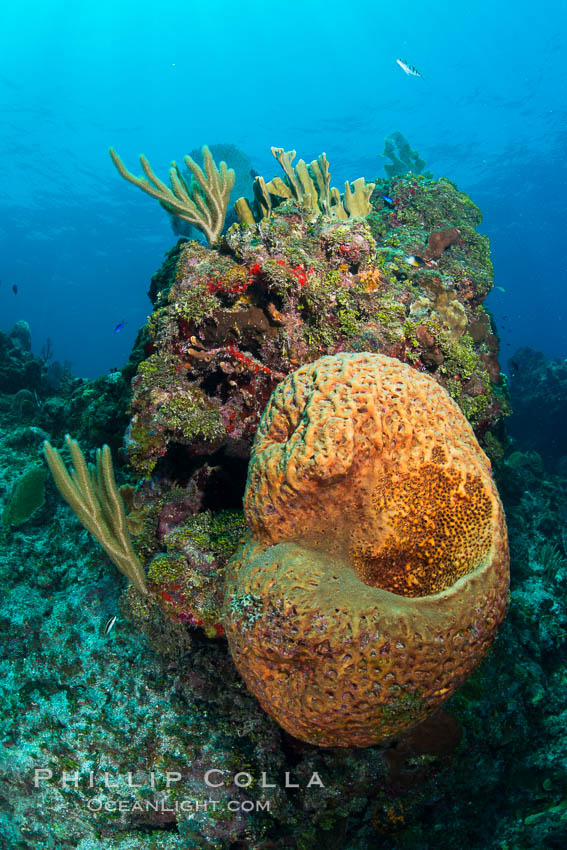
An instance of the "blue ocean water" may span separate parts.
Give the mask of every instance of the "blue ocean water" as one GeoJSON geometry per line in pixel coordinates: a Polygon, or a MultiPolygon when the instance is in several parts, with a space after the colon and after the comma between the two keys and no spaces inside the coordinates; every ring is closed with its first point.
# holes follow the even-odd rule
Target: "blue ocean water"
{"type": "Polygon", "coordinates": [[[326,150],[336,183],[362,175],[369,179],[384,174],[383,141],[391,131],[401,130],[437,177],[446,175],[471,196],[484,212],[483,231],[490,236],[498,286],[488,299],[502,335],[502,362],[519,345],[530,345],[555,358],[567,354],[565,233],[567,73],[561,48],[567,9],[562,1],[499,3],[484,0],[458,5],[446,2],[305,2],[299,6],[253,2],[202,4],[173,0],[168,5],[132,0],[71,3],[60,0],[23,0],[2,10],[0,84],[0,207],[0,328],[7,331],[19,318],[29,321],[36,353],[49,336],[57,359],[71,361],[75,374],[91,377],[123,364],[151,306],[146,296],[149,279],[175,240],[166,212],[118,177],[107,154],[113,144],[129,169],[139,174],[138,155],[145,152],[156,172],[165,178],[170,161],[204,144],[233,143],[247,153],[259,174],[275,173],[270,145],[293,148],[308,161],[326,150]],[[406,76],[396,63],[398,57],[417,67],[423,78],[406,76]]]}
{"type": "MultiPolygon", "coordinates": [[[[495,266],[495,287],[487,298],[501,338],[500,365],[509,370],[514,423],[505,434],[506,385],[481,381],[498,363],[482,310],[467,304],[466,320],[478,326],[473,370],[471,348],[428,345],[415,322],[407,330],[422,336],[405,353],[426,355],[417,372],[445,364],[440,383],[453,391],[486,449],[504,505],[512,558],[510,610],[486,659],[429,726],[416,727],[416,735],[372,747],[320,746],[281,730],[241,679],[225,638],[234,621],[244,636],[259,617],[259,596],[225,594],[225,567],[247,526],[242,507],[251,437],[284,359],[250,358],[222,328],[218,376],[204,366],[197,391],[164,342],[150,367],[139,372],[129,413],[127,371],[80,384],[64,373],[52,388],[19,370],[24,324],[12,340],[0,407],[0,849],[151,850],[265,848],[493,850],[567,846],[566,760],[567,550],[567,365],[518,348],[529,346],[552,358],[567,358],[565,226],[567,116],[564,38],[567,6],[558,0],[449,4],[447,0],[286,4],[132,0],[19,0],[3,10],[0,32],[0,332],[27,320],[36,355],[50,342],[53,357],[87,379],[124,365],[152,307],[147,295],[150,279],[178,238],[163,208],[119,177],[107,151],[113,145],[128,169],[139,175],[141,152],[165,181],[170,163],[204,145],[235,144],[266,179],[280,173],[269,148],[293,149],[308,162],[326,151],[334,183],[385,176],[384,139],[401,131],[435,177],[447,176],[481,208],[495,266]],[[153,769],[183,771],[179,794],[202,800],[208,768],[275,778],[272,811],[239,814],[151,812],[146,818],[87,807],[91,790],[56,783],[68,772],[109,771],[129,799],[154,801],[153,769]],[[133,560],[109,559],[65,503],[62,471],[44,480],[43,441],[46,436],[70,466],[64,432],[79,439],[73,455],[95,460],[95,447],[109,442],[128,517],[128,534],[106,461],[98,541],[112,517],[122,543],[131,536],[150,590],[149,601],[126,587],[133,560]],[[56,781],[32,786],[34,771],[49,768],[56,781]],[[223,415],[221,448],[210,399],[223,415]],[[418,68],[421,76],[405,75],[398,59],[418,68]],[[326,787],[305,785],[316,769],[326,787]]],[[[469,632],[488,645],[496,616],[477,607],[469,632]]],[[[502,610],[508,597],[503,528],[498,527],[499,595],[502,610]]],[[[438,657],[449,670],[458,651],[436,634],[430,670],[438,657]]],[[[250,339],[280,312],[275,298],[249,324],[250,339]]],[[[260,796],[229,779],[218,794],[223,799],[260,796]]],[[[389,276],[390,295],[408,296],[413,277],[389,276]]],[[[394,711],[410,717],[421,707],[410,695],[393,703],[394,711]]],[[[197,367],[210,362],[179,322],[197,367]]],[[[390,651],[381,613],[371,627],[390,651]]],[[[412,431],[428,440],[430,413],[412,431]]],[[[221,281],[187,277],[183,286],[216,285],[221,281]]],[[[426,495],[440,489],[428,463],[426,495]]],[[[429,536],[433,516],[415,500],[429,536]]],[[[249,291],[262,281],[247,261],[249,291]]],[[[337,310],[345,337],[354,318],[337,310]]],[[[364,279],[368,294],[378,287],[379,274],[364,279]]],[[[421,529],[409,510],[402,529],[421,529]]],[[[451,315],[458,332],[462,291],[451,315]]],[[[350,657],[338,641],[348,680],[350,657]]],[[[292,233],[282,256],[293,257],[292,233]]],[[[391,216],[386,202],[379,222],[391,216]]]]}

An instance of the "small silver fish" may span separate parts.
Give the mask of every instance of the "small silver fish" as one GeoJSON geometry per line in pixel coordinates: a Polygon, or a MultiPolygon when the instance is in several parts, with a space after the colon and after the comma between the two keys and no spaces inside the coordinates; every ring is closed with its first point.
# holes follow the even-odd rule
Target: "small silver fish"
{"type": "Polygon", "coordinates": [[[117,615],[113,615],[108,621],[105,626],[104,632],[104,636],[107,636],[115,625],[117,619],[117,615]]]}
{"type": "Polygon", "coordinates": [[[397,63],[407,75],[415,76],[418,77],[423,78],[422,75],[415,67],[408,64],[399,59],[395,59],[397,63]]]}

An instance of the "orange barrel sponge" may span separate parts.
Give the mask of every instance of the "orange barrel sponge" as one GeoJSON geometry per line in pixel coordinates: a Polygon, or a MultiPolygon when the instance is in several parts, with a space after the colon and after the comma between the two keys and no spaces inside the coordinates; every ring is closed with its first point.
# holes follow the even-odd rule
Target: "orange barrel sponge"
{"type": "Polygon", "coordinates": [[[293,372],[275,388],[262,418],[253,447],[245,496],[245,512],[252,535],[229,564],[224,601],[224,622],[233,658],[248,687],[268,713],[293,736],[320,746],[365,746],[391,741],[424,719],[455,691],[484,656],[505,614],[509,581],[509,560],[505,519],[488,462],[463,414],[443,389],[431,378],[394,359],[373,352],[326,356],[293,372]]]}

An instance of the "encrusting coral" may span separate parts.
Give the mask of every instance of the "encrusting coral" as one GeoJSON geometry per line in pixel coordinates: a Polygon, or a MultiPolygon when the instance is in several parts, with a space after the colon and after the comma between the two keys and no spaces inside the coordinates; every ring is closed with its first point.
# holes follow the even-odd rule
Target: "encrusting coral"
{"type": "Polygon", "coordinates": [[[266,711],[294,736],[321,746],[365,746],[388,741],[425,719],[461,684],[484,656],[506,611],[508,585],[508,549],[504,515],[487,460],[463,414],[436,381],[391,358],[367,352],[324,357],[289,374],[275,389],[258,428],[249,467],[244,509],[252,537],[229,563],[225,589],[224,623],[233,658],[247,685],[266,711]]]}
{"type": "Polygon", "coordinates": [[[222,162],[218,168],[207,146],[203,146],[204,172],[188,154],[183,159],[194,180],[188,185],[177,163],[173,161],[169,172],[170,188],[156,176],[145,156],[140,155],[140,162],[146,177],[137,177],[127,170],[118,154],[111,147],[109,152],[113,162],[122,177],[158,200],[166,211],[191,224],[205,235],[211,246],[218,239],[223,228],[230,196],[235,180],[235,172],[222,162]]]}
{"type": "Polygon", "coordinates": [[[435,231],[430,235],[426,249],[423,255],[423,259],[427,261],[439,259],[445,250],[459,240],[460,232],[456,227],[451,227],[439,231],[435,231]]]}

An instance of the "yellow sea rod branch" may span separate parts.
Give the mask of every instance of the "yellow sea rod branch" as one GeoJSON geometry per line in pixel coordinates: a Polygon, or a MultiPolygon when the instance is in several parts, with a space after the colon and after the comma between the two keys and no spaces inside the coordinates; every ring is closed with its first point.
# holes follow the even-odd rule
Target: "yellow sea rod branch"
{"type": "Polygon", "coordinates": [[[140,162],[145,176],[137,177],[127,170],[118,154],[111,147],[109,153],[115,166],[122,177],[158,200],[164,209],[191,224],[205,234],[210,246],[218,239],[223,228],[231,192],[235,179],[235,172],[222,162],[217,166],[207,146],[203,146],[202,151],[205,171],[187,154],[183,160],[195,179],[188,184],[175,161],[173,161],[169,172],[170,188],[155,175],[145,155],[140,155],[140,162]]]}
{"type": "Polygon", "coordinates": [[[73,466],[70,475],[60,454],[47,440],[44,444],[44,453],[59,492],[71,507],[82,524],[100,544],[115,565],[132,583],[141,594],[148,595],[144,570],[132,546],[127,526],[124,504],[116,486],[110,449],[107,444],[96,451],[96,466],[87,465],[83,454],[77,442],[66,435],[65,439],[71,455],[73,466]]]}

